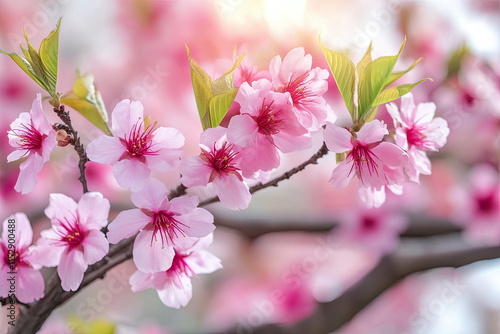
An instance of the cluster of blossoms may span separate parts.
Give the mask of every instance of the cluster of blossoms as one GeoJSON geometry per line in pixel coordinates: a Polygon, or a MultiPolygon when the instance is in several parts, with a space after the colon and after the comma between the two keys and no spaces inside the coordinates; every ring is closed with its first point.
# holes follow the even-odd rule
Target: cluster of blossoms
{"type": "MultiPolygon", "coordinates": [[[[100,261],[109,252],[109,246],[136,235],[133,251],[133,260],[138,270],[130,279],[133,292],[155,287],[164,304],[173,307],[185,306],[191,297],[191,277],[221,269],[220,260],[203,249],[213,241],[214,217],[206,210],[198,207],[199,197],[185,196],[169,199],[167,189],[162,182],[151,177],[151,172],[166,172],[179,169],[184,187],[210,186],[226,207],[235,210],[247,208],[251,199],[248,182],[264,179],[280,165],[281,154],[308,149],[312,146],[312,132],[322,133],[328,149],[343,158],[334,169],[330,181],[337,188],[345,187],[354,177],[358,178],[361,197],[369,207],[378,207],[385,201],[385,187],[400,195],[405,181],[419,182],[419,174],[431,174],[430,162],[424,151],[436,151],[444,145],[449,131],[445,119],[434,117],[435,104],[423,103],[415,107],[411,93],[402,97],[401,111],[393,104],[386,106],[394,121],[395,131],[392,139],[385,123],[375,119],[361,126],[341,127],[334,124],[336,117],[323,97],[328,87],[327,80],[329,73],[326,69],[312,68],[312,58],[301,47],[290,51],[283,60],[278,55],[270,62],[269,71],[258,72],[251,66],[242,66],[234,75],[239,89],[232,106],[237,109],[224,126],[206,129],[200,136],[201,153],[195,157],[183,157],[184,136],[175,128],[159,127],[145,116],[142,104],[137,101],[124,100],[118,103],[112,113],[112,136],[102,135],[87,146],[89,160],[113,166],[113,174],[120,186],[131,191],[131,199],[136,208],[123,211],[108,225],[110,202],[97,192],[84,193],[78,202],[62,194],[52,194],[45,214],[51,220],[52,228],[42,232],[36,246],[31,246],[32,232],[26,217],[21,214],[15,216],[23,233],[16,239],[16,267],[20,276],[19,284],[23,286],[34,284],[35,288],[17,297],[25,303],[43,296],[43,280],[37,268],[56,266],[64,290],[78,290],[88,266],[100,261]],[[106,237],[103,230],[106,226],[108,230],[106,237]]],[[[36,185],[37,175],[57,144],[58,137],[41,108],[41,94],[37,94],[30,113],[23,113],[12,123],[8,141],[16,150],[7,157],[9,162],[26,156],[15,189],[23,193],[30,192],[36,185]]],[[[6,239],[1,235],[2,273],[6,273],[8,260],[6,239]]],[[[370,230],[375,220],[366,218],[364,226],[370,230]]],[[[61,147],[67,145],[67,135],[62,140],[61,147]]]]}

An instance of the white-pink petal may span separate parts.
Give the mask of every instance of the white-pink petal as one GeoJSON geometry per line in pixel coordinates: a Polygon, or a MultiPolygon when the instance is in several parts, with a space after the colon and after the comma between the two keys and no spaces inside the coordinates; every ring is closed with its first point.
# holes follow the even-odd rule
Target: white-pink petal
{"type": "Polygon", "coordinates": [[[64,291],[76,291],[80,285],[83,279],[84,273],[88,266],[83,257],[83,252],[75,248],[65,253],[62,254],[61,258],[60,263],[57,269],[59,276],[61,279],[61,285],[64,291]]]}
{"type": "Polygon", "coordinates": [[[168,195],[168,191],[166,187],[162,182],[158,180],[153,178],[149,178],[145,183],[141,190],[132,192],[131,199],[135,206],[141,209],[147,209],[151,211],[158,211],[164,203],[169,201],[166,197],[168,195]]]}
{"type": "Polygon", "coordinates": [[[213,223],[214,218],[212,214],[206,210],[202,208],[196,208],[190,213],[179,216],[176,216],[176,220],[188,226],[182,229],[186,236],[200,238],[204,237],[208,235],[214,231],[215,227],[213,223]]]}
{"type": "Polygon", "coordinates": [[[42,156],[36,154],[30,154],[26,161],[20,164],[20,172],[16,184],[14,188],[17,192],[21,192],[22,194],[26,194],[30,192],[34,189],[36,185],[38,180],[37,175],[41,170],[43,166],[44,162],[42,156]]]}
{"type": "Polygon", "coordinates": [[[137,159],[125,159],[118,162],[113,165],[113,174],[115,178],[120,186],[127,189],[130,188],[131,191],[136,191],[141,189],[149,177],[151,171],[147,166],[137,159]]]}
{"type": "Polygon", "coordinates": [[[239,179],[236,175],[232,174],[228,174],[217,178],[212,182],[214,190],[223,204],[230,209],[235,210],[243,209],[247,208],[249,204],[251,199],[251,195],[249,191],[248,186],[239,179]]]}
{"type": "Polygon", "coordinates": [[[109,242],[101,231],[97,230],[90,230],[86,236],[83,242],[83,253],[84,259],[87,264],[93,264],[100,260],[108,253],[109,249],[109,242]]]}
{"type": "Polygon", "coordinates": [[[346,128],[341,128],[327,121],[324,133],[324,140],[329,150],[335,153],[342,153],[351,150],[353,146],[351,142],[352,136],[350,132],[346,128]]]}
{"type": "Polygon", "coordinates": [[[353,178],[356,173],[352,161],[348,163],[345,159],[337,165],[333,171],[329,182],[331,182],[334,187],[340,189],[346,187],[353,178]]]}
{"type": "Polygon", "coordinates": [[[103,164],[113,164],[117,162],[120,158],[126,151],[126,147],[122,143],[119,138],[103,135],[89,143],[86,149],[88,158],[92,161],[97,162],[103,164]]]}
{"type": "Polygon", "coordinates": [[[16,289],[15,293],[16,297],[20,302],[25,303],[30,303],[34,301],[38,300],[44,296],[44,287],[45,289],[44,279],[42,275],[39,271],[29,267],[20,266],[17,272],[16,283],[16,289]]]}
{"type": "Polygon", "coordinates": [[[100,229],[108,224],[108,219],[110,207],[109,199],[108,201],[101,193],[97,192],[88,192],[83,194],[78,203],[77,208],[78,215],[81,224],[84,224],[87,228],[94,229],[100,229]]]}
{"type": "Polygon", "coordinates": [[[138,121],[140,121],[138,126],[143,127],[143,107],[140,101],[131,101],[127,99],[124,99],[117,104],[114,109],[112,113],[112,131],[115,136],[120,138],[124,138],[125,134],[129,134],[132,127],[136,125],[138,121]]]}
{"type": "Polygon", "coordinates": [[[204,162],[199,156],[183,158],[179,167],[181,175],[181,183],[187,187],[198,186],[206,186],[209,182],[210,176],[213,169],[204,162]]]}
{"type": "Polygon", "coordinates": [[[178,309],[182,306],[182,307],[186,306],[192,297],[192,286],[190,278],[186,276],[182,276],[180,280],[181,287],[178,287],[170,281],[166,281],[165,288],[161,290],[157,290],[158,295],[161,301],[167,306],[172,307],[178,309]]]}
{"type": "Polygon", "coordinates": [[[129,238],[137,233],[145,226],[150,222],[152,218],[145,215],[141,210],[137,209],[130,209],[132,210],[121,211],[118,215],[108,226],[107,239],[108,237],[109,242],[115,244],[126,238],[129,238]]]}
{"type": "Polygon", "coordinates": [[[388,134],[387,126],[383,122],[376,119],[364,124],[361,129],[357,133],[357,140],[365,144],[373,143],[381,141],[383,139],[384,135],[388,134]]]}
{"type": "Polygon", "coordinates": [[[163,243],[161,239],[155,240],[151,230],[142,230],[136,238],[134,245],[133,254],[134,263],[139,270],[148,273],[163,271],[168,270],[171,266],[175,253],[172,247],[164,247],[163,243]]]}

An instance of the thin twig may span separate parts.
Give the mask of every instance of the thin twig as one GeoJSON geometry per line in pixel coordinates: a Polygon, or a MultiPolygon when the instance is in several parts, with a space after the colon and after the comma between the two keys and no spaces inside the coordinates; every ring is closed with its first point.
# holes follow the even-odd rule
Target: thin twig
{"type": "Polygon", "coordinates": [[[85,172],[86,167],[85,165],[89,160],[86,154],[85,149],[81,141],[77,131],[73,128],[72,123],[69,112],[65,111],[64,105],[59,105],[53,109],[61,120],[66,124],[69,129],[73,138],[71,142],[73,146],[79,157],[79,162],[78,166],[80,171],[80,175],[79,180],[82,184],[84,193],[89,192],[88,188],[87,183],[85,172]]]}

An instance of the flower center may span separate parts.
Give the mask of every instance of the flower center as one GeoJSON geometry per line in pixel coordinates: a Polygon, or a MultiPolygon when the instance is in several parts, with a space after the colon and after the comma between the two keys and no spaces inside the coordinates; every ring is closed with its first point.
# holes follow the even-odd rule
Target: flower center
{"type": "Polygon", "coordinates": [[[20,250],[15,248],[8,248],[5,244],[1,243],[0,245],[4,254],[4,263],[9,269],[12,265],[15,269],[14,270],[10,270],[10,269],[7,271],[16,271],[18,270],[20,265],[29,266],[31,266],[30,263],[25,260],[24,261],[25,253],[27,248],[25,249],[20,250]]]}
{"type": "Polygon", "coordinates": [[[41,152],[43,139],[44,140],[48,135],[40,133],[31,123],[29,125],[21,124],[21,128],[11,130],[16,136],[20,138],[20,142],[17,143],[21,148],[29,151],[42,153],[41,152]]]}
{"type": "Polygon", "coordinates": [[[172,265],[166,272],[167,279],[173,280],[177,286],[181,286],[182,284],[181,282],[182,276],[191,276],[191,274],[199,278],[193,270],[189,266],[183,258],[187,257],[176,252],[173,260],[172,265]]]}
{"type": "Polygon", "coordinates": [[[203,149],[200,157],[208,166],[212,167],[214,171],[212,173],[209,182],[213,181],[218,174],[223,173],[233,173],[239,177],[241,181],[242,179],[238,172],[239,168],[235,167],[232,163],[235,157],[239,152],[232,151],[234,146],[235,145],[224,142],[220,149],[215,148],[215,142],[211,151],[209,152],[203,149]]]}
{"type": "Polygon", "coordinates": [[[74,216],[69,219],[65,216],[63,220],[58,220],[59,226],[53,228],[55,232],[60,238],[57,242],[57,244],[66,246],[75,247],[79,246],[85,238],[85,234],[83,229],[79,223],[78,217],[74,216]]]}
{"type": "Polygon", "coordinates": [[[428,148],[428,147],[430,143],[427,139],[427,137],[423,134],[424,126],[419,126],[414,124],[412,127],[407,129],[406,132],[408,144],[411,146],[413,145],[418,147],[421,148],[428,148]]]}
{"type": "Polygon", "coordinates": [[[281,119],[279,119],[279,115],[283,112],[280,110],[273,109],[274,101],[267,105],[266,104],[264,99],[262,103],[261,111],[259,116],[253,116],[253,117],[257,124],[259,128],[259,133],[266,135],[272,135],[276,134],[280,132],[280,127],[281,119]]]}
{"type": "Polygon", "coordinates": [[[302,75],[296,78],[295,79],[291,78],[288,84],[285,88],[285,91],[289,92],[291,95],[294,107],[298,104],[305,104],[312,101],[309,99],[315,95],[309,88],[311,84],[312,80],[311,79],[307,79],[309,72],[307,72],[302,75]]]}
{"type": "Polygon", "coordinates": [[[365,230],[374,230],[378,225],[378,220],[373,217],[369,216],[364,216],[362,219],[362,228],[365,230]]]}
{"type": "Polygon", "coordinates": [[[145,127],[142,122],[138,121],[132,128],[129,134],[125,134],[125,138],[120,138],[121,143],[126,147],[126,152],[120,158],[120,160],[133,158],[137,158],[144,161],[144,155],[154,155],[158,152],[151,150],[152,143],[152,139],[151,137],[157,123],[150,124],[145,127]]]}
{"type": "Polygon", "coordinates": [[[495,190],[490,193],[477,196],[476,196],[475,200],[476,208],[476,212],[483,214],[489,214],[493,213],[497,210],[499,205],[498,203],[498,199],[495,198],[495,190]]]}
{"type": "Polygon", "coordinates": [[[153,241],[158,241],[157,234],[161,240],[163,249],[165,245],[170,246],[174,245],[173,239],[181,236],[185,237],[184,229],[190,227],[176,220],[171,212],[160,211],[152,214],[152,226],[153,232],[151,240],[151,246],[153,245],[153,241]]]}
{"type": "Polygon", "coordinates": [[[353,147],[349,152],[346,158],[347,161],[354,161],[350,171],[348,175],[351,175],[355,168],[357,175],[364,185],[363,174],[367,171],[371,177],[374,173],[379,177],[378,170],[378,165],[376,160],[381,160],[373,153],[371,149],[377,146],[380,143],[378,142],[365,145],[359,142],[356,138],[352,137],[351,140],[353,147]]]}

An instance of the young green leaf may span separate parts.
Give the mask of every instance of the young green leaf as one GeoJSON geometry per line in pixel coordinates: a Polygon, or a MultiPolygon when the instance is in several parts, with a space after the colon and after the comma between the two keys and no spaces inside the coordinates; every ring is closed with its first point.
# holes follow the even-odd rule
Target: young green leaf
{"type": "Polygon", "coordinates": [[[448,59],[447,64],[447,74],[446,78],[448,78],[455,74],[457,74],[460,72],[463,59],[469,52],[469,49],[465,44],[460,47],[456,49],[453,51],[448,59]]]}
{"type": "Polygon", "coordinates": [[[320,39],[320,44],[335,81],[347,108],[352,117],[355,118],[355,110],[353,98],[354,94],[356,76],[355,72],[356,72],[354,63],[349,58],[342,54],[326,48],[322,45],[320,39]]]}
{"type": "Polygon", "coordinates": [[[58,47],[58,42],[61,19],[57,23],[56,29],[49,34],[42,42],[38,53],[33,46],[29,43],[27,33],[24,31],[28,49],[24,49],[21,45],[22,52],[25,58],[21,57],[15,53],[7,53],[1,50],[0,51],[1,52],[10,56],[14,61],[24,72],[53,97],[56,97],[57,75],[58,47]]]}
{"type": "Polygon", "coordinates": [[[403,84],[390,87],[383,90],[376,98],[372,104],[372,106],[377,106],[394,100],[410,92],[414,87],[423,82],[427,80],[433,80],[429,78],[427,78],[412,84],[403,84]]]}
{"type": "Polygon", "coordinates": [[[244,56],[240,56],[234,63],[232,67],[225,72],[222,76],[214,80],[191,58],[189,49],[186,44],[187,53],[191,69],[191,75],[192,83],[200,119],[202,124],[203,130],[218,126],[226,114],[234,99],[238,90],[234,88],[233,79],[233,73],[240,64],[244,56]]]}
{"type": "Polygon", "coordinates": [[[358,78],[358,91],[359,89],[359,85],[362,80],[365,68],[372,61],[371,54],[372,49],[372,45],[371,41],[370,44],[365,54],[356,67],[358,78]]]}
{"type": "Polygon", "coordinates": [[[401,71],[393,72],[386,83],[384,88],[388,87],[391,84],[401,77],[405,74],[412,70],[423,58],[418,58],[407,70],[401,71]]]}
{"type": "Polygon", "coordinates": [[[81,114],[105,133],[110,136],[114,136],[108,126],[108,115],[100,94],[94,84],[94,78],[92,74],[88,73],[84,75],[77,74],[77,78],[74,84],[72,91],[61,97],[60,101],[77,111],[81,114]]]}
{"type": "Polygon", "coordinates": [[[406,37],[397,55],[393,56],[380,57],[374,60],[367,65],[359,85],[358,94],[358,119],[362,119],[366,118],[365,115],[368,111],[377,97],[385,86],[399,57],[406,42],[406,37]]]}

